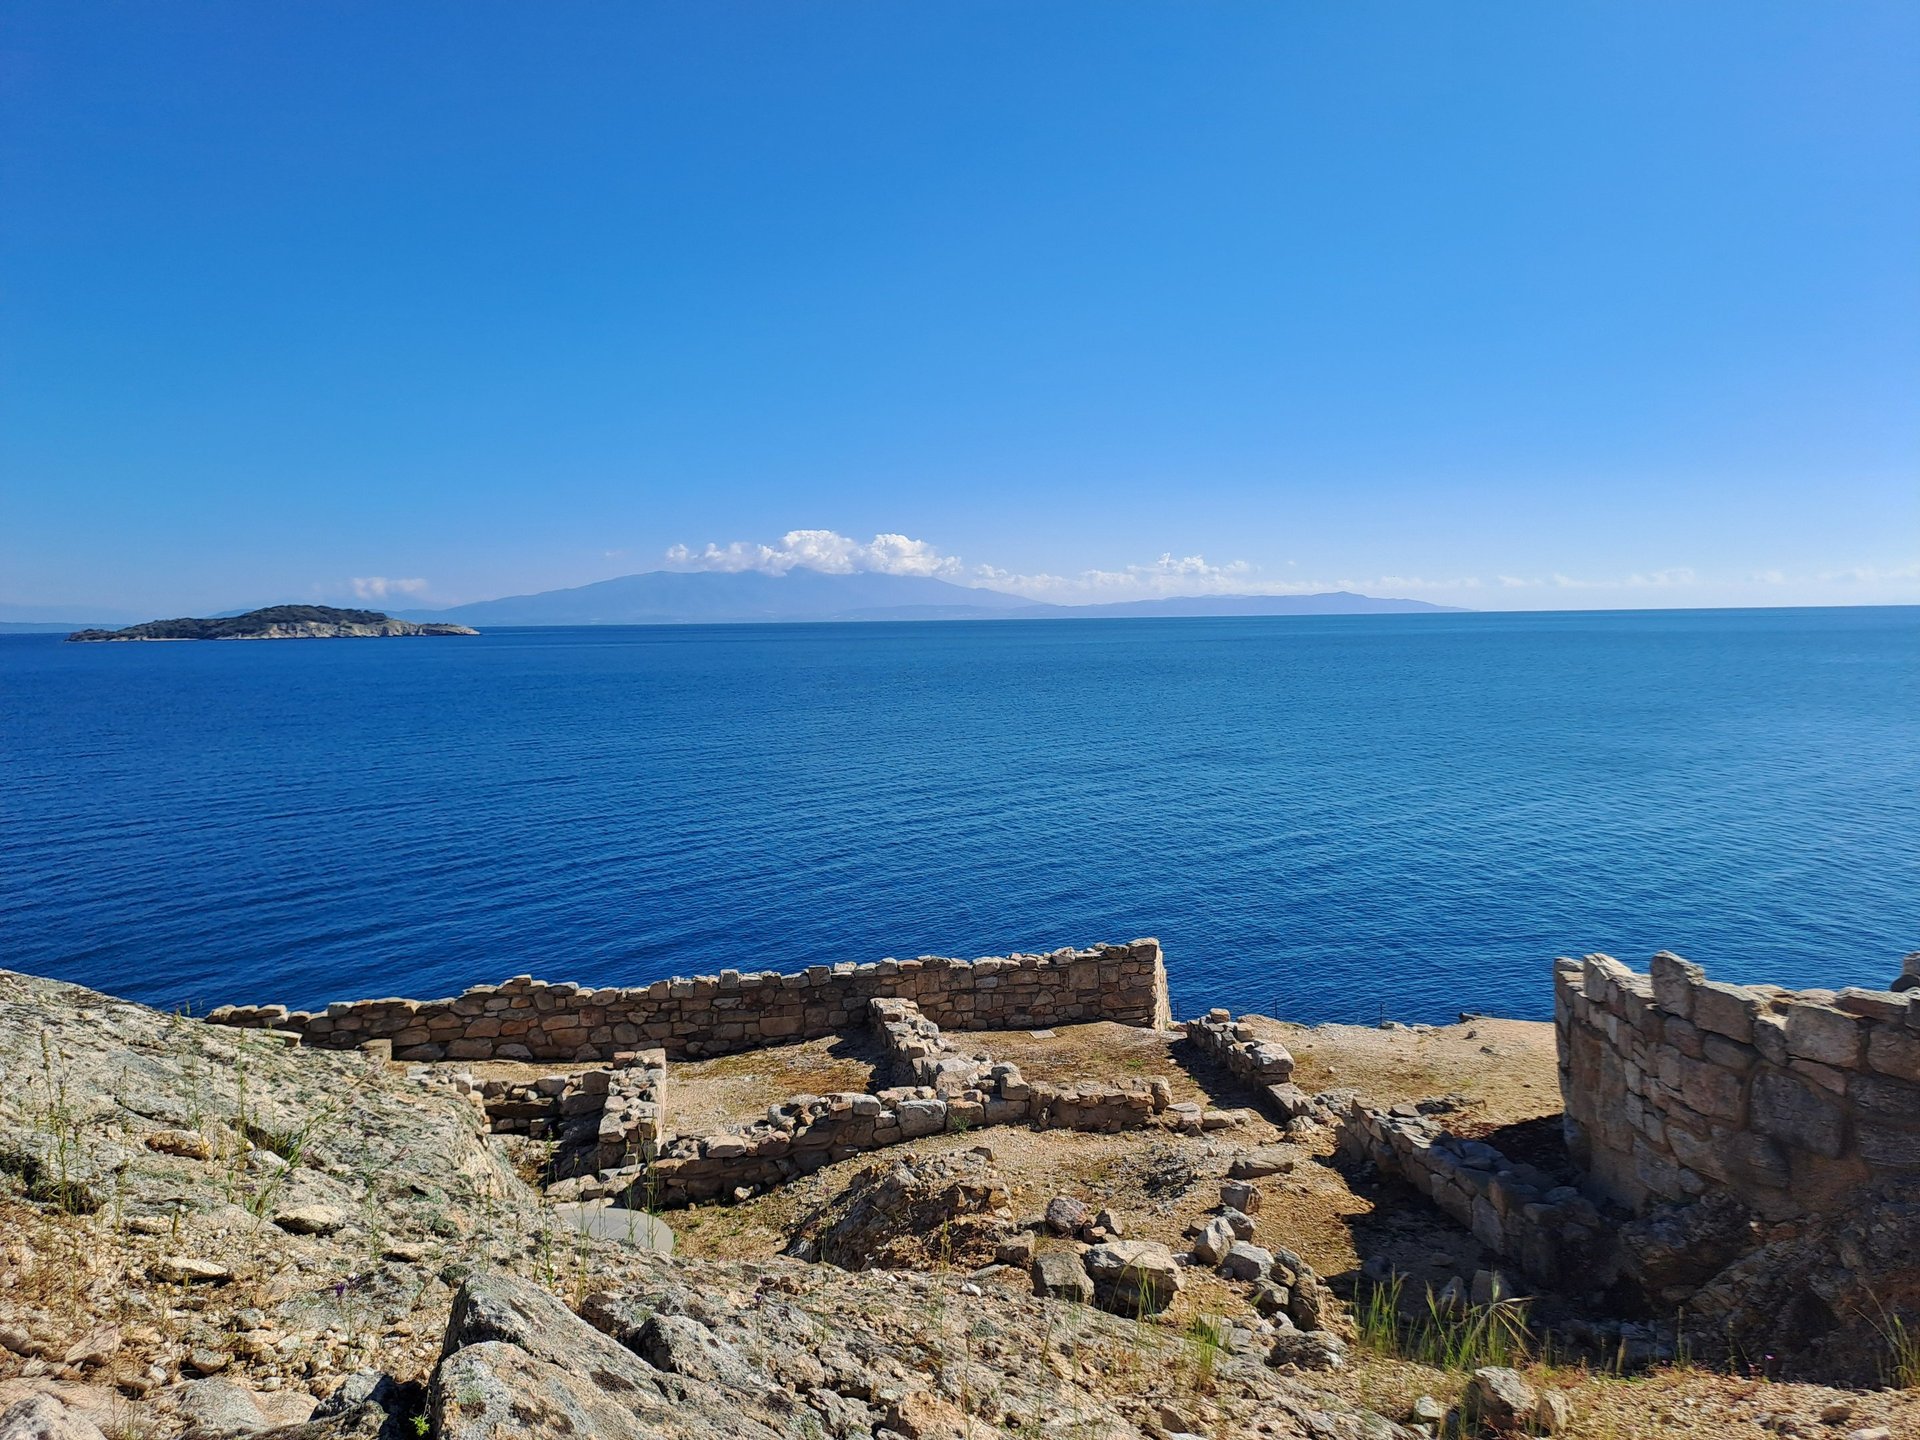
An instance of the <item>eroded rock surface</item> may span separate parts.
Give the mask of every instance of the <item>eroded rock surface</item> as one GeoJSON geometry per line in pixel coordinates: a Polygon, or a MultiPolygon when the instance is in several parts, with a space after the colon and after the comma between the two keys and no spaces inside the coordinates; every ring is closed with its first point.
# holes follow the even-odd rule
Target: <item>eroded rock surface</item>
{"type": "Polygon", "coordinates": [[[974,1267],[992,1261],[1013,1211],[1009,1190],[983,1150],[928,1158],[912,1154],[861,1169],[839,1195],[800,1225],[786,1252],[800,1259],[823,1261],[846,1269],[883,1268],[926,1268],[937,1263],[974,1267]]]}

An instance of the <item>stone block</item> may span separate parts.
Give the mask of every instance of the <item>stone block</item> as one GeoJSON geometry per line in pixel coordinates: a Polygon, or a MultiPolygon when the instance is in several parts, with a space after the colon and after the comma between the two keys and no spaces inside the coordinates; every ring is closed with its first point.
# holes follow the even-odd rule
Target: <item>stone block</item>
{"type": "Polygon", "coordinates": [[[1093,1283],[1075,1252],[1062,1250],[1051,1250],[1035,1255],[1032,1264],[1031,1274],[1034,1296],[1080,1303],[1090,1303],[1094,1296],[1093,1283]]]}
{"type": "Polygon", "coordinates": [[[1743,1044],[1751,1040],[1753,1019],[1764,1009],[1760,997],[1741,986],[1704,980],[1694,988],[1691,1022],[1703,1030],[1713,1032],[1743,1044]]]}
{"type": "Polygon", "coordinates": [[[1786,1021],[1784,1016],[1769,1012],[1756,1016],[1753,1028],[1753,1045],[1763,1058],[1776,1065],[1783,1066],[1787,1064],[1789,1057],[1786,1034],[1786,1021]]]}
{"type": "Polygon", "coordinates": [[[1249,1282],[1260,1280],[1273,1262],[1273,1255],[1269,1251],[1245,1241],[1235,1241],[1229,1248],[1221,1264],[1221,1269],[1229,1278],[1249,1282]]]}
{"type": "Polygon", "coordinates": [[[1863,1028],[1861,1018],[1832,1006],[1802,1000],[1786,1007],[1786,1038],[1789,1055],[1844,1069],[1859,1068],[1863,1047],[1863,1028]]]}
{"type": "Polygon", "coordinates": [[[1861,1158],[1877,1170],[1911,1171],[1920,1169],[1920,1133],[1863,1122],[1856,1125],[1856,1141],[1861,1158]]]}
{"type": "Polygon", "coordinates": [[[1697,1113],[1722,1120],[1735,1121],[1741,1117],[1742,1083],[1739,1075],[1704,1060],[1682,1060],[1680,1095],[1687,1107],[1697,1113]]]}
{"type": "Polygon", "coordinates": [[[1909,1030],[1885,1025],[1877,1025],[1870,1028],[1865,1061],[1871,1070],[1897,1078],[1912,1081],[1920,1081],[1920,1036],[1909,1030]]]}
{"type": "Polygon", "coordinates": [[[1749,1096],[1749,1116],[1752,1129],[1788,1145],[1828,1158],[1838,1158],[1845,1142],[1845,1111],[1833,1098],[1812,1086],[1803,1077],[1766,1067],[1755,1076],[1749,1096]]]}
{"type": "Polygon", "coordinates": [[[1750,1071],[1759,1058],[1758,1052],[1751,1046],[1737,1043],[1717,1033],[1708,1033],[1703,1038],[1703,1056],[1705,1060],[1732,1072],[1737,1075],[1744,1075],[1750,1071]]]}
{"type": "Polygon", "coordinates": [[[1849,1080],[1847,1092],[1859,1119],[1879,1126],[1920,1130],[1920,1087],[1902,1080],[1871,1074],[1856,1074],[1849,1080]]]}
{"type": "Polygon", "coordinates": [[[1834,1001],[1836,1007],[1871,1019],[1900,1023],[1905,1019],[1909,1003],[1906,994],[1865,989],[1860,987],[1847,987],[1839,992],[1834,1001]]]}
{"type": "Polygon", "coordinates": [[[1847,1089],[1848,1071],[1814,1061],[1791,1056],[1787,1068],[1822,1089],[1837,1096],[1845,1096],[1847,1089]]]}
{"type": "Polygon", "coordinates": [[[1701,967],[1669,952],[1662,951],[1653,956],[1649,968],[1656,1005],[1667,1014],[1691,1019],[1695,987],[1705,982],[1705,972],[1701,967]]]}
{"type": "Polygon", "coordinates": [[[1220,1186],[1221,1204],[1249,1215],[1259,1214],[1263,1198],[1258,1188],[1247,1180],[1229,1180],[1220,1186]]]}

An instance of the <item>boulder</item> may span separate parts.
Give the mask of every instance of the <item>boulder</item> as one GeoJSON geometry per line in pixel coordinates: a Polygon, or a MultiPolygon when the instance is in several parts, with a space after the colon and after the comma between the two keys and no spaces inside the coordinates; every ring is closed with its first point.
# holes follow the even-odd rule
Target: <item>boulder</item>
{"type": "Polygon", "coordinates": [[[625,1394],[649,1392],[659,1395],[659,1373],[613,1340],[579,1320],[561,1301],[531,1283],[502,1275],[484,1273],[468,1277],[453,1298],[443,1345],[442,1360],[468,1348],[492,1342],[513,1346],[536,1359],[587,1377],[603,1391],[625,1394]]]}
{"type": "Polygon", "coordinates": [[[1030,1268],[1037,1248],[1033,1234],[1024,1232],[1001,1239],[997,1244],[994,1258],[996,1263],[1023,1269],[1030,1268]]]}
{"type": "Polygon", "coordinates": [[[1289,1288],[1270,1279],[1263,1279],[1256,1284],[1253,1295],[1254,1308],[1258,1314],[1268,1317],[1278,1316],[1290,1326],[1292,1321],[1283,1314],[1291,1300],[1289,1288]]]}
{"type": "Polygon", "coordinates": [[[289,1234],[311,1236],[330,1235],[342,1228],[346,1220],[345,1213],[336,1207],[320,1204],[293,1205],[274,1215],[274,1224],[289,1234]]]}
{"type": "Polygon", "coordinates": [[[220,1379],[202,1379],[186,1385],[177,1402],[177,1418],[187,1423],[189,1436],[255,1432],[267,1428],[267,1421],[251,1393],[239,1386],[220,1379]]]}
{"type": "Polygon", "coordinates": [[[1094,1285],[1079,1257],[1070,1251],[1052,1250],[1034,1256],[1031,1273],[1034,1294],[1039,1297],[1089,1303],[1094,1299],[1094,1285]]]}
{"type": "Polygon", "coordinates": [[[1090,1211],[1086,1204],[1072,1197],[1057,1196],[1048,1203],[1045,1213],[1045,1224],[1054,1235],[1065,1237],[1073,1235],[1088,1222],[1090,1211]]]}
{"type": "Polygon", "coordinates": [[[1303,1370],[1325,1370],[1338,1368],[1344,1364],[1345,1347],[1338,1337],[1327,1331],[1282,1330],[1276,1337],[1267,1362],[1274,1366],[1290,1365],[1303,1370]]]}
{"type": "Polygon", "coordinates": [[[435,1435],[441,1440],[543,1440],[590,1435],[597,1440],[653,1440],[660,1435],[697,1434],[723,1440],[772,1440],[777,1432],[750,1412],[734,1386],[752,1382],[738,1353],[690,1318],[637,1311],[601,1296],[589,1297],[589,1307],[612,1336],[576,1316],[558,1299],[528,1282],[497,1275],[478,1275],[465,1280],[454,1299],[441,1359],[428,1390],[435,1435]]]}
{"type": "Polygon", "coordinates": [[[1292,1173],[1296,1165],[1299,1152],[1291,1147],[1274,1146],[1239,1154],[1230,1164],[1228,1174],[1233,1179],[1257,1179],[1276,1174],[1292,1173]]]}
{"type": "Polygon", "coordinates": [[[567,1440],[588,1435],[600,1440],[638,1440],[673,1431],[643,1427],[622,1396],[601,1387],[590,1378],[534,1356],[516,1346],[490,1340],[465,1347],[439,1364],[431,1388],[432,1433],[441,1440],[567,1440]]]}
{"type": "Polygon", "coordinates": [[[1124,1315],[1152,1314],[1166,1308],[1180,1288],[1180,1278],[1172,1253],[1163,1245],[1153,1242],[1120,1240],[1091,1248],[1082,1259],[1093,1284],[1096,1302],[1101,1308],[1124,1315]]]}
{"type": "Polygon", "coordinates": [[[91,1420],[47,1394],[36,1394],[16,1402],[0,1413],[0,1440],[104,1440],[102,1432],[91,1420]]]}
{"type": "Polygon", "coordinates": [[[1534,1429],[1537,1434],[1550,1435],[1563,1433],[1571,1423],[1573,1412],[1571,1402],[1567,1396],[1558,1390],[1548,1388],[1540,1392],[1534,1415],[1534,1429]]]}
{"type": "Polygon", "coordinates": [[[1437,1428],[1445,1422],[1448,1410],[1445,1404],[1431,1395],[1423,1394],[1414,1401],[1409,1416],[1410,1422],[1437,1428]]]}
{"type": "Polygon", "coordinates": [[[1217,1267],[1223,1262],[1235,1242],[1235,1235],[1224,1218],[1216,1217],[1208,1222],[1194,1241],[1191,1252],[1195,1260],[1209,1268],[1217,1267]]]}
{"type": "Polygon", "coordinates": [[[1274,1257],[1267,1251],[1244,1241],[1236,1241],[1229,1249],[1221,1267],[1225,1274],[1230,1278],[1243,1281],[1254,1281],[1263,1277],[1272,1265],[1274,1257]]]}
{"type": "Polygon", "coordinates": [[[1011,1193],[989,1160],[973,1150],[952,1155],[916,1156],[864,1166],[828,1203],[808,1213],[790,1237],[786,1253],[795,1258],[829,1263],[846,1270],[983,1266],[996,1256],[1005,1218],[1011,1214],[1011,1193]]]}
{"type": "Polygon", "coordinates": [[[567,1202],[554,1206],[555,1220],[580,1234],[620,1242],[664,1254],[672,1254],[675,1236],[670,1227],[657,1216],[643,1211],[614,1206],[567,1202]]]}
{"type": "Polygon", "coordinates": [[[1463,1393],[1461,1408],[1463,1420],[1485,1432],[1494,1435],[1531,1430],[1540,1404],[1540,1395],[1517,1371],[1506,1367],[1484,1367],[1474,1371],[1463,1393]]]}
{"type": "Polygon", "coordinates": [[[1220,1196],[1223,1205],[1251,1216],[1260,1212],[1262,1201],[1260,1190],[1248,1180],[1230,1180],[1221,1185],[1220,1196]]]}

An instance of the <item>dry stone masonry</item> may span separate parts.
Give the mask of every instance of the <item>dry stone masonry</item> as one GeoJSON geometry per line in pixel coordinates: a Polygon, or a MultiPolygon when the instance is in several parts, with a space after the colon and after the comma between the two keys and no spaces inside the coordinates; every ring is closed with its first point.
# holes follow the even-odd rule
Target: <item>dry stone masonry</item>
{"type": "Polygon", "coordinates": [[[1611,1268],[1612,1223],[1588,1197],[1532,1166],[1515,1163],[1489,1144],[1448,1134],[1437,1120],[1412,1105],[1375,1109],[1354,1095],[1339,1122],[1340,1145],[1349,1158],[1372,1162],[1382,1173],[1398,1177],[1471,1232],[1487,1249],[1516,1261],[1531,1280],[1548,1287],[1585,1288],[1611,1268]]]}
{"type": "Polygon", "coordinates": [[[215,1023],[292,1032],[320,1048],[349,1049],[385,1040],[398,1060],[619,1061],[647,1048],[661,1048],[669,1059],[703,1058],[794,1040],[818,1038],[867,1025],[869,1001],[889,997],[914,1001],[933,1024],[959,1030],[1027,1029],[1104,1020],[1159,1029],[1172,1023],[1164,964],[1158,940],[1144,938],[1130,943],[965,961],[941,957],[811,966],[794,973],[723,971],[717,975],[659,980],[645,987],[596,989],[575,984],[538,982],[526,974],[439,1000],[378,999],[330,1004],[323,1012],[288,1011],[284,1006],[222,1007],[207,1017],[215,1023]]]}
{"type": "Polygon", "coordinates": [[[869,1093],[849,1092],[795,1096],[771,1106],[764,1121],[704,1136],[666,1138],[642,1163],[609,1167],[564,1186],[568,1198],[615,1198],[625,1204],[654,1209],[736,1197],[767,1189],[836,1161],[937,1134],[1011,1123],[1111,1133],[1151,1125],[1166,1107],[1164,1093],[1147,1083],[1059,1086],[1027,1081],[1017,1066],[955,1047],[910,1001],[885,996],[870,1002],[870,1020],[890,1061],[908,1083],[869,1093]]]}
{"type": "Polygon", "coordinates": [[[1244,1020],[1236,1022],[1226,1009],[1215,1008],[1199,1019],[1186,1023],[1186,1035],[1200,1052],[1255,1088],[1284,1124],[1309,1113],[1313,1107],[1312,1099],[1290,1081],[1296,1064],[1292,1055],[1280,1042],[1261,1038],[1244,1020]]]}
{"type": "Polygon", "coordinates": [[[1555,1011],[1569,1147],[1599,1194],[1638,1211],[1660,1201],[1685,1202],[1716,1191],[1770,1220],[1837,1214],[1855,1193],[1883,1181],[1911,1184],[1920,1171],[1920,995],[1863,989],[1789,991],[1769,985],[1740,986],[1708,980],[1700,967],[1663,951],[1643,976],[1604,954],[1555,962],[1555,1011]]]}

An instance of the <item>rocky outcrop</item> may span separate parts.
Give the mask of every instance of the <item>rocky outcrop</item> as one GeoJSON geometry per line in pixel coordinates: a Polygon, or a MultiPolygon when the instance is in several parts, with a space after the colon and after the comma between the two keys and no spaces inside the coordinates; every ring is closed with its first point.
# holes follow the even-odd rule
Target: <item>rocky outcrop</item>
{"type": "Polygon", "coordinates": [[[511,1268],[529,1262],[528,1242],[549,1224],[536,1197],[485,1133],[478,1110],[447,1092],[414,1084],[363,1057],[290,1048],[276,1037],[210,1026],[62,984],[0,970],[0,1200],[14,1207],[0,1227],[0,1323],[47,1334],[55,1351],[144,1395],[195,1376],[245,1368],[255,1380],[308,1387],[373,1364],[399,1365],[428,1345],[421,1313],[436,1334],[450,1290],[438,1272],[454,1252],[511,1268]],[[112,1337],[75,1328],[74,1313],[115,1316],[112,1337]],[[106,1358],[80,1363],[90,1345],[106,1358]]]}
{"type": "Polygon", "coordinates": [[[926,1158],[908,1153],[895,1163],[869,1166],[858,1172],[844,1189],[823,1207],[805,1218],[792,1237],[786,1253],[800,1259],[825,1262],[851,1271],[872,1268],[930,1268],[943,1264],[972,1269],[992,1261],[1012,1212],[1011,1194],[982,1150],[926,1158]]]}
{"type": "MultiPolygon", "coordinates": [[[[1145,1429],[1157,1434],[1161,1406],[1190,1402],[1181,1375],[1168,1373],[1106,1392],[1098,1385],[1102,1366],[1077,1364],[1132,1344],[1132,1321],[970,1284],[958,1276],[860,1272],[773,1263],[659,1266],[643,1284],[589,1294],[578,1317],[540,1287],[495,1276],[473,1276],[458,1295],[430,1390],[434,1433],[446,1440],[593,1435],[599,1440],[697,1436],[736,1440],[823,1435],[865,1440],[884,1435],[1065,1434],[1133,1440],[1145,1429]]],[[[1261,1433],[1278,1437],[1391,1437],[1407,1432],[1279,1377],[1256,1354],[1227,1351],[1211,1376],[1219,1433],[1261,1433]]]]}

